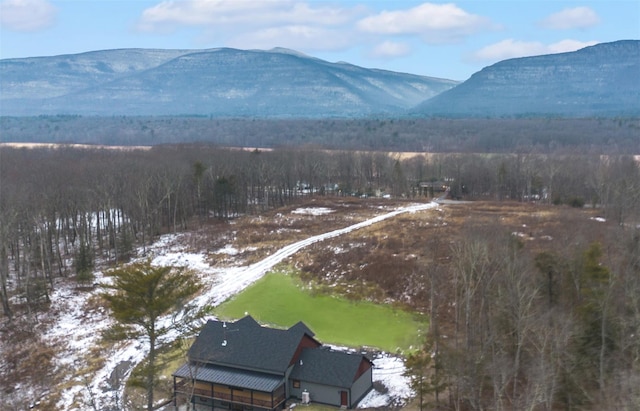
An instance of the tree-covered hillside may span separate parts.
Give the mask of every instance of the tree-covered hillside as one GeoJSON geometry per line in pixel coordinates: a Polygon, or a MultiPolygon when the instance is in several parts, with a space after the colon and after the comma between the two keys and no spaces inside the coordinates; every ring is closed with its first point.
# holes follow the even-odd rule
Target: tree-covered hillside
{"type": "Polygon", "coordinates": [[[546,153],[562,151],[566,153],[588,153],[596,151],[613,154],[640,153],[640,118],[603,119],[599,118],[571,119],[546,118],[496,119],[432,119],[406,118],[297,120],[233,119],[217,119],[206,117],[114,117],[47,116],[41,117],[0,117],[0,139],[5,142],[48,143],[72,143],[127,146],[190,143],[206,143],[219,146],[271,148],[284,147],[312,147],[328,149],[427,152],[470,152],[505,153],[518,151],[546,153]]]}

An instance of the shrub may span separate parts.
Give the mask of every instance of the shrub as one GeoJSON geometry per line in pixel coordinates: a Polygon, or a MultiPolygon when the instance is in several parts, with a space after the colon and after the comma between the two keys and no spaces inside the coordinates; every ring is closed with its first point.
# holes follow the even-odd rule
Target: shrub
{"type": "Polygon", "coordinates": [[[581,208],[583,207],[585,203],[584,199],[583,199],[579,197],[573,197],[568,200],[568,204],[572,207],[577,208],[581,208]]]}

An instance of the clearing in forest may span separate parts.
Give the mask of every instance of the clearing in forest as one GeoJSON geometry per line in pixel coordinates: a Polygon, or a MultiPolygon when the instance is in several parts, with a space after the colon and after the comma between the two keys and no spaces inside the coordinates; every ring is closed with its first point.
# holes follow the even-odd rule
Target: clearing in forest
{"type": "Polygon", "coordinates": [[[354,347],[369,347],[381,349],[388,352],[406,351],[417,348],[421,343],[421,337],[429,325],[426,317],[391,306],[359,301],[353,301],[317,292],[310,288],[305,288],[299,279],[282,272],[275,272],[266,276],[235,297],[216,308],[215,312],[222,319],[237,319],[249,314],[261,323],[281,327],[289,327],[301,320],[316,333],[316,338],[324,343],[354,347]]]}

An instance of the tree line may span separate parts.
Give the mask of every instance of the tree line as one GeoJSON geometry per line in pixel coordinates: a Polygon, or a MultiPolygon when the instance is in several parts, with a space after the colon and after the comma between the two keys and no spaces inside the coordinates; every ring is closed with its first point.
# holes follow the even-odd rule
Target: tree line
{"type": "Polygon", "coordinates": [[[640,152],[640,120],[636,117],[604,118],[530,118],[474,119],[418,118],[298,119],[245,119],[197,117],[125,117],[42,116],[38,117],[0,117],[0,134],[4,142],[74,143],[120,145],[146,145],[206,143],[222,146],[271,148],[308,146],[336,150],[363,150],[416,152],[507,153],[523,150],[539,153],[583,153],[622,154],[640,152]]]}
{"type": "Polygon", "coordinates": [[[62,146],[55,148],[0,148],[0,296],[4,316],[11,318],[15,305],[36,311],[47,303],[56,278],[76,275],[80,281],[89,283],[93,260],[115,263],[127,260],[138,245],[144,250],[159,234],[187,230],[208,219],[228,219],[286,205],[311,195],[390,196],[410,198],[430,198],[442,195],[444,186],[454,198],[535,201],[577,206],[596,205],[603,208],[603,217],[625,224],[637,218],[640,208],[640,174],[637,162],[630,156],[512,154],[508,155],[440,154],[407,156],[371,151],[332,151],[308,149],[251,150],[223,149],[208,145],[176,145],[141,149],[77,148],[62,146]]]}

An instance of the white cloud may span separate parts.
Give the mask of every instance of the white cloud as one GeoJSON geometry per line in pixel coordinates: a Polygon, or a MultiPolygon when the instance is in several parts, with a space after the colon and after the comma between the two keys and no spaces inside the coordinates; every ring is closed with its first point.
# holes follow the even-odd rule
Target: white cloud
{"type": "Polygon", "coordinates": [[[476,33],[482,30],[493,28],[493,24],[486,18],[468,13],[454,4],[444,4],[424,3],[418,6],[406,10],[384,11],[376,15],[366,17],[360,20],[357,24],[358,29],[366,33],[387,34],[420,34],[425,42],[432,43],[455,42],[466,36],[476,33]]]}
{"type": "Polygon", "coordinates": [[[590,41],[584,42],[570,39],[566,39],[561,41],[551,44],[547,46],[549,53],[555,53],[570,52],[575,51],[581,49],[585,47],[592,46],[600,42],[597,41],[590,41]]]}
{"type": "Polygon", "coordinates": [[[387,58],[400,57],[405,56],[411,53],[411,49],[410,46],[404,43],[401,43],[389,41],[385,41],[379,44],[374,48],[370,54],[371,57],[378,58],[387,58]]]}
{"type": "Polygon", "coordinates": [[[511,39],[507,39],[485,47],[474,53],[474,60],[479,61],[497,61],[515,57],[519,57],[544,54],[546,50],[544,44],[537,42],[530,42],[518,41],[511,39]]]}
{"type": "Polygon", "coordinates": [[[15,31],[30,32],[41,30],[49,27],[53,25],[55,21],[57,10],[48,0],[5,0],[0,3],[0,25],[4,28],[15,31]]]}
{"type": "Polygon", "coordinates": [[[336,7],[313,7],[305,3],[287,0],[187,0],[183,1],[164,1],[144,11],[138,23],[138,28],[143,31],[166,31],[168,26],[174,29],[183,26],[218,26],[231,27],[241,25],[245,27],[266,27],[280,25],[299,25],[303,24],[324,25],[337,25],[347,23],[352,17],[353,10],[348,10],[336,7]]]}
{"type": "Polygon", "coordinates": [[[201,45],[213,44],[246,49],[252,48],[267,49],[275,47],[285,47],[308,52],[317,51],[342,50],[357,41],[352,29],[353,21],[365,12],[362,6],[355,5],[350,8],[344,8],[326,3],[310,3],[293,0],[186,0],[184,1],[164,1],[145,10],[138,22],[138,29],[147,32],[169,32],[182,28],[198,28],[202,30],[195,40],[201,45]]]}
{"type": "Polygon", "coordinates": [[[392,35],[415,35],[430,44],[458,42],[465,37],[483,30],[494,29],[495,25],[483,17],[469,13],[454,4],[441,4],[425,3],[410,9],[387,11],[374,14],[364,3],[339,3],[291,0],[188,0],[178,1],[164,0],[144,10],[138,21],[137,28],[141,31],[152,33],[170,32],[184,28],[194,28],[202,31],[196,35],[196,42],[203,47],[221,45],[245,49],[250,48],[268,49],[274,47],[286,47],[307,52],[318,51],[344,50],[359,43],[378,44],[370,53],[371,57],[384,58],[407,55],[413,51],[407,44],[380,37],[392,35]]]}
{"type": "Polygon", "coordinates": [[[574,8],[568,8],[549,16],[540,22],[540,26],[550,29],[559,30],[575,29],[576,28],[582,29],[591,27],[599,24],[600,20],[599,16],[590,7],[576,7],[574,8]]]}
{"type": "Polygon", "coordinates": [[[535,41],[529,42],[507,39],[485,47],[473,54],[472,59],[474,61],[494,62],[511,58],[550,54],[573,51],[596,44],[596,41],[581,42],[581,41],[567,39],[562,41],[550,44],[546,44],[535,41]]]}
{"type": "Polygon", "coordinates": [[[227,44],[232,47],[247,49],[253,48],[260,49],[269,49],[275,47],[281,47],[290,48],[295,50],[316,51],[320,51],[339,50],[348,47],[351,43],[350,37],[339,31],[327,29],[320,27],[304,25],[290,25],[288,26],[270,27],[254,31],[242,33],[230,39],[227,44]]]}

